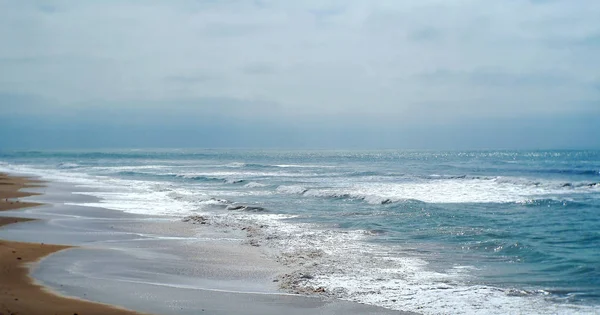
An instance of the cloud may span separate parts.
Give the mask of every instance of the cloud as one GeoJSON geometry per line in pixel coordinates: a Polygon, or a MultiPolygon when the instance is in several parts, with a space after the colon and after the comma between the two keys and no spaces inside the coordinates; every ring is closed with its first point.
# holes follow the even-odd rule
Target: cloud
{"type": "Polygon", "coordinates": [[[578,41],[579,45],[587,46],[595,48],[600,48],[600,33],[595,33],[597,34],[591,34],[586,36],[578,41]]]}
{"type": "Polygon", "coordinates": [[[249,75],[257,75],[268,74],[272,74],[276,72],[276,70],[275,66],[270,64],[264,63],[258,63],[254,64],[251,64],[247,65],[242,68],[242,72],[249,75]]]}
{"type": "Polygon", "coordinates": [[[437,40],[441,38],[442,36],[442,32],[436,29],[432,28],[421,28],[416,30],[409,33],[409,37],[411,40],[418,41],[428,41],[437,40]]]}
{"type": "Polygon", "coordinates": [[[182,75],[173,75],[165,77],[165,81],[174,83],[189,84],[193,84],[200,83],[213,80],[218,79],[217,77],[206,74],[184,75],[180,74],[182,75]]]}
{"type": "Polygon", "coordinates": [[[6,117],[14,117],[20,119],[26,119],[30,117],[44,118],[48,120],[59,120],[70,119],[74,121],[83,121],[87,122],[100,121],[125,124],[135,122],[151,125],[155,123],[162,126],[166,123],[192,125],[196,122],[205,122],[215,118],[233,121],[243,120],[255,111],[272,113],[268,116],[272,117],[280,114],[280,108],[279,104],[259,99],[241,99],[217,97],[179,98],[161,100],[129,101],[101,101],[97,100],[70,104],[60,104],[55,100],[45,98],[36,95],[0,93],[0,111],[6,117]]]}
{"type": "Polygon", "coordinates": [[[47,101],[40,97],[33,95],[22,94],[14,93],[0,93],[0,112],[5,116],[20,114],[25,114],[27,115],[42,111],[44,108],[44,104],[47,104],[47,101]]]}
{"type": "Polygon", "coordinates": [[[463,71],[441,70],[439,69],[432,72],[418,74],[414,76],[415,79],[422,80],[426,83],[431,84],[441,83],[446,84],[450,83],[455,84],[463,84],[473,86],[506,87],[540,86],[549,88],[558,86],[582,84],[577,79],[571,78],[564,74],[551,72],[525,73],[511,73],[499,71],[480,69],[472,71],[463,71]]]}
{"type": "Polygon", "coordinates": [[[342,121],[348,124],[364,123],[376,129],[382,124],[424,125],[459,124],[467,117],[471,119],[534,117],[545,114],[572,115],[593,111],[600,100],[598,45],[600,2],[591,0],[573,1],[510,1],[494,2],[479,0],[451,2],[440,0],[403,1],[329,0],[286,1],[276,0],[244,1],[201,1],[187,0],[172,2],[146,1],[32,1],[0,1],[0,93],[33,96],[21,102],[43,103],[50,115],[65,115],[74,110],[83,118],[103,106],[132,115],[136,112],[171,113],[174,103],[185,104],[184,118],[211,115],[256,121],[265,121],[304,125],[342,121]]]}
{"type": "Polygon", "coordinates": [[[50,4],[44,3],[45,4],[40,4],[38,7],[40,11],[50,14],[58,12],[57,11],[57,7],[50,4]]]}

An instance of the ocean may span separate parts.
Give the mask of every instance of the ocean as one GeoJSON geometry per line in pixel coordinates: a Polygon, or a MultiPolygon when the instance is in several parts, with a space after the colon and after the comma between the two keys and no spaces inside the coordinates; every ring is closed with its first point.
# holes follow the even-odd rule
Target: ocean
{"type": "Polygon", "coordinates": [[[352,301],[427,314],[600,314],[600,151],[336,151],[174,150],[34,151],[0,151],[0,171],[38,175],[47,180],[74,183],[77,188],[74,193],[98,197],[98,201],[84,204],[133,213],[172,217],[177,220],[199,214],[215,227],[247,229],[249,235],[248,246],[258,246],[274,259],[297,271],[280,279],[281,289],[288,292],[317,293],[352,301]]]}

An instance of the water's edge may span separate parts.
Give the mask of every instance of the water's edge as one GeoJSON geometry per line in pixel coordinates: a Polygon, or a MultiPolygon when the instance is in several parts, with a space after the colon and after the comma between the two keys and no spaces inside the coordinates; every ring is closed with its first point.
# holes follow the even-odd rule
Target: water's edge
{"type": "Polygon", "coordinates": [[[197,314],[204,311],[214,314],[244,313],[249,314],[302,314],[315,311],[325,314],[402,314],[400,313],[353,303],[292,295],[280,291],[273,279],[286,270],[276,263],[269,260],[255,247],[241,244],[246,236],[240,231],[222,231],[206,226],[199,227],[188,222],[182,222],[180,217],[169,218],[131,214],[103,208],[69,205],[76,202],[89,202],[97,199],[83,194],[70,195],[75,186],[62,182],[48,182],[46,187],[32,189],[44,194],[26,199],[47,204],[39,207],[7,212],[0,215],[17,215],[41,220],[5,227],[0,230],[0,238],[17,241],[55,243],[80,247],[59,252],[43,258],[31,268],[31,275],[35,281],[61,296],[83,299],[155,314],[197,314]]]}

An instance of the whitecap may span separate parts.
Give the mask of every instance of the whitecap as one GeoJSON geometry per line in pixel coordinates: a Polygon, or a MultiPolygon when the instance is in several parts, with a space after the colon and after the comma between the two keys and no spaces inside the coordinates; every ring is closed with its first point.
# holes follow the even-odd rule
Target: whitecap
{"type": "Polygon", "coordinates": [[[302,194],[308,191],[308,189],[302,186],[296,185],[288,185],[290,186],[284,185],[280,185],[282,186],[277,187],[277,192],[281,193],[292,194],[302,194]]]}
{"type": "Polygon", "coordinates": [[[249,188],[256,188],[265,187],[268,185],[256,182],[251,182],[247,183],[244,187],[249,188]]]}

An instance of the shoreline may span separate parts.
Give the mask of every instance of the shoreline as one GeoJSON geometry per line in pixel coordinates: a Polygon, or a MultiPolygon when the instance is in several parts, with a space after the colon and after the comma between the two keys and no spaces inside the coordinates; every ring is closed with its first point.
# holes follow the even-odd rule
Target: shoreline
{"type": "MultiPolygon", "coordinates": [[[[141,315],[142,313],[131,311],[108,305],[56,295],[51,290],[36,283],[30,276],[30,266],[36,263],[47,256],[73,247],[69,246],[9,241],[0,239],[0,314],[55,314],[126,315],[141,315]]],[[[40,203],[22,202],[17,199],[32,196],[39,194],[20,191],[25,188],[41,187],[40,182],[29,178],[12,176],[0,172],[0,211],[18,210],[23,208],[39,206],[40,203]]],[[[1,216],[0,221],[0,227],[11,224],[32,221],[36,219],[1,216]]]]}
{"type": "MultiPolygon", "coordinates": [[[[39,195],[32,192],[34,204],[42,206],[22,212],[23,220],[17,212],[4,213],[11,217],[5,220],[6,224],[21,222],[25,223],[0,228],[0,239],[9,239],[11,244],[43,247],[47,251],[30,260],[39,262],[32,268],[25,268],[17,261],[10,259],[10,263],[21,267],[23,274],[19,281],[26,283],[31,292],[50,300],[37,309],[9,309],[16,314],[121,314],[193,315],[200,314],[244,314],[269,315],[282,314],[297,315],[308,314],[383,315],[416,313],[391,310],[380,307],[343,300],[281,292],[273,278],[285,267],[266,257],[255,247],[242,244],[247,236],[243,230],[213,228],[209,225],[195,226],[176,217],[169,218],[146,216],[103,208],[67,204],[73,201],[87,203],[95,198],[72,193],[71,183],[50,181],[39,195]],[[52,244],[69,245],[49,250],[51,245],[40,245],[42,241],[52,244]],[[78,307],[63,310],[66,305],[78,307]]],[[[24,301],[20,296],[19,301],[9,300],[9,305],[24,301]]],[[[27,176],[35,173],[18,173],[27,176]]]]}

